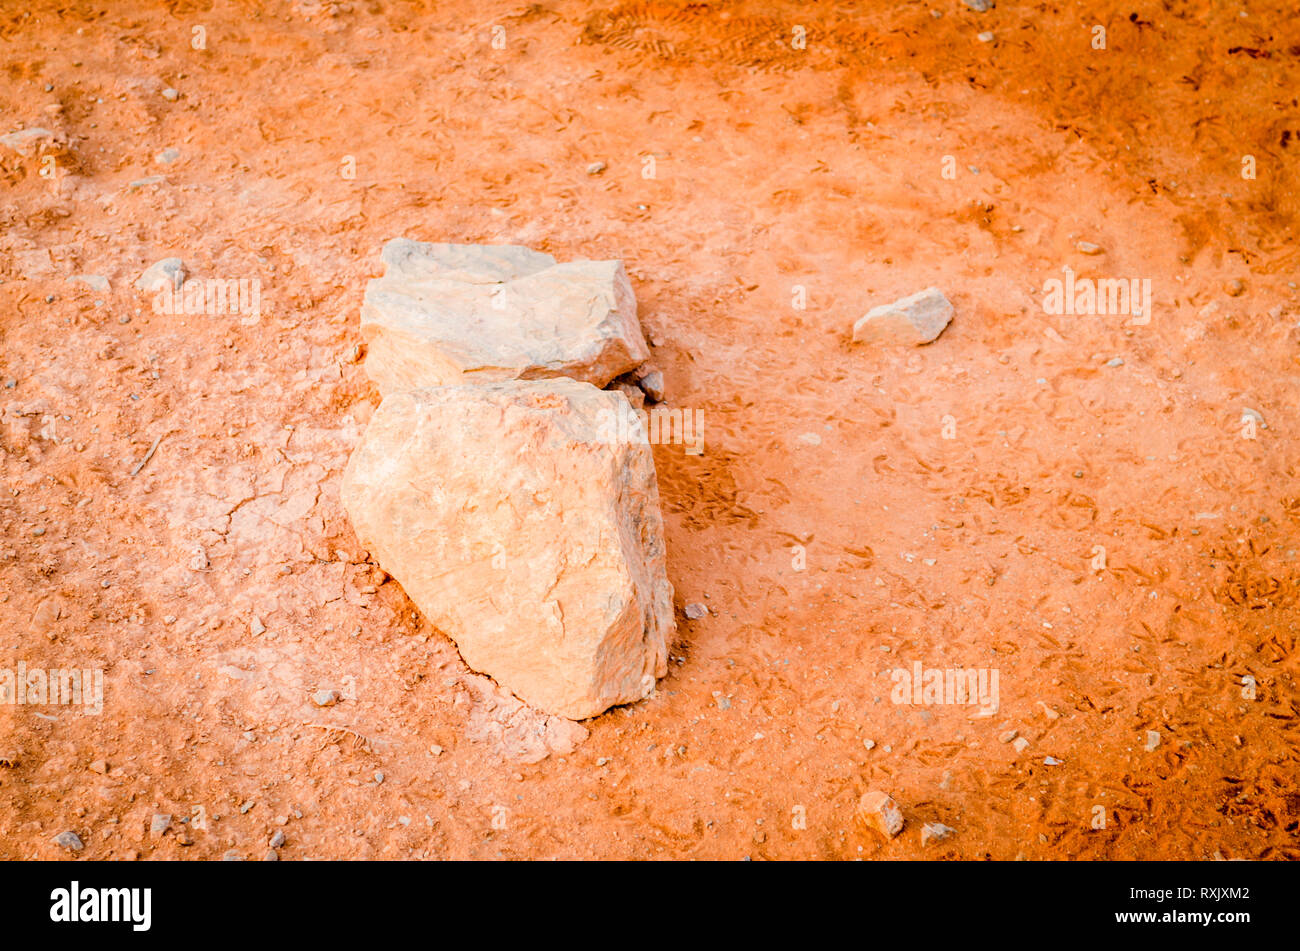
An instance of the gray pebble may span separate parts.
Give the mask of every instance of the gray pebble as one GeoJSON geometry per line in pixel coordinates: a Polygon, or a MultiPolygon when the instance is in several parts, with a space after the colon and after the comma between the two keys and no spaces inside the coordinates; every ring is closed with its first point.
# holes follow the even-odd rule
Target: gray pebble
{"type": "Polygon", "coordinates": [[[68,830],[57,835],[54,840],[57,845],[74,852],[79,852],[83,850],[84,846],[82,841],[75,831],[68,830]]]}

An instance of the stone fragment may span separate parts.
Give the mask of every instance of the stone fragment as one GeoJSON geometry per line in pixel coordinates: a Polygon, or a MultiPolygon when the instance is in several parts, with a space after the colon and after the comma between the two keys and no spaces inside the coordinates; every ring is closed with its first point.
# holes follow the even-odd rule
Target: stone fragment
{"type": "Polygon", "coordinates": [[[872,790],[863,795],[859,801],[857,815],[860,821],[868,828],[878,832],[888,838],[896,837],[903,829],[905,821],[901,811],[895,801],[884,791],[872,790]]]}
{"type": "Polygon", "coordinates": [[[174,291],[180,289],[186,277],[186,272],[182,259],[173,257],[160,260],[152,265],[144,271],[134,284],[137,290],[148,292],[160,290],[170,281],[174,291]]]}
{"type": "Polygon", "coordinates": [[[656,369],[647,373],[638,379],[638,384],[645,396],[653,402],[662,402],[666,397],[665,383],[662,371],[656,369]]]}
{"type": "Polygon", "coordinates": [[[367,347],[365,369],[382,394],[429,386],[566,376],[601,387],[648,359],[631,286],[621,261],[577,261],[557,265],[553,257],[518,246],[430,244],[395,238],[383,248],[384,275],[369,282],[361,311],[361,332],[367,347]]]}
{"type": "Polygon", "coordinates": [[[854,324],[853,342],[875,344],[926,344],[937,338],[950,322],[954,314],[953,306],[939,289],[932,287],[891,303],[874,307],[854,324]]]}
{"type": "Polygon", "coordinates": [[[933,840],[941,840],[946,838],[956,831],[956,830],[941,823],[927,823],[922,826],[921,837],[921,843],[923,847],[933,840]]]}
{"type": "Polygon", "coordinates": [[[54,841],[56,844],[72,852],[79,852],[83,850],[84,846],[82,841],[75,831],[67,830],[55,836],[54,841]]]}
{"type": "Polygon", "coordinates": [[[400,584],[432,624],[455,640],[467,664],[546,713],[579,720],[648,696],[667,668],[667,645],[673,631],[672,590],[666,576],[662,519],[650,445],[638,421],[624,434],[618,428],[629,404],[623,395],[564,378],[533,382],[513,381],[396,392],[384,399],[343,475],[342,500],[362,545],[400,584]]]}
{"type": "Polygon", "coordinates": [[[30,157],[37,154],[42,148],[57,144],[57,136],[49,130],[38,127],[32,127],[0,136],[0,144],[25,157],[30,157]]]}

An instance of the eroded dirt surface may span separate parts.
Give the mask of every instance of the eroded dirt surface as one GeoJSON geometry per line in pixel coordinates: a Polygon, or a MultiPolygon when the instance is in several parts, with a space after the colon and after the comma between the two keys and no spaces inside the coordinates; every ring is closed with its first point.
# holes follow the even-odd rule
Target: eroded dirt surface
{"type": "Polygon", "coordinates": [[[278,829],[281,858],[511,857],[894,858],[1297,858],[1297,527],[1295,218],[1300,28],[1283,3],[1000,4],[982,15],[953,0],[881,6],[766,4],[35,2],[6,6],[0,21],[0,132],[44,126],[56,139],[37,155],[0,155],[0,407],[0,666],[104,668],[104,712],[0,704],[0,856],[65,858],[53,836],[75,829],[89,858],[263,857],[278,829]],[[366,562],[338,502],[341,471],[377,399],[357,361],[359,302],[383,240],[398,235],[436,241],[521,243],[567,258],[625,258],[675,407],[704,412],[705,453],[656,447],[680,626],[671,673],[651,700],[588,721],[586,739],[529,711],[463,666],[451,642],[422,622],[398,586],[366,562]],[[262,315],[158,314],[132,283],[147,264],[175,254],[195,278],[261,280],[262,315]],[[870,307],[931,285],[945,289],[958,315],[935,344],[904,351],[851,347],[849,328],[870,307]],[[1150,279],[1152,319],[1044,314],[1043,284],[1069,266],[1081,277],[1150,279]],[[891,702],[894,667],[996,669],[999,709],[891,702]],[[892,793],[908,824],[890,843],[854,824],[854,804],[868,788],[892,793]],[[107,275],[110,291],[67,282],[71,274],[107,275]],[[922,846],[926,821],[956,830],[922,846]],[[344,695],[327,709],[309,699],[322,688],[344,695]],[[709,617],[686,620],[686,602],[708,603],[709,617]],[[154,813],[174,816],[167,833],[149,833],[154,813]]]}

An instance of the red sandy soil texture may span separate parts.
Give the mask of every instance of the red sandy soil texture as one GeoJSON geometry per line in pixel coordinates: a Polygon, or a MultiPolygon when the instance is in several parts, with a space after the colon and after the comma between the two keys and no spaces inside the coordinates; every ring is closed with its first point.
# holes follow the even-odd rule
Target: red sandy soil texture
{"type": "Polygon", "coordinates": [[[263,858],[276,831],[280,858],[1297,858],[1298,600],[1296,208],[1300,138],[1300,23],[1284,3],[1010,3],[980,14],[953,0],[880,4],[740,4],[113,2],[7,4],[0,22],[2,132],[41,125],[59,139],[45,154],[1,158],[0,667],[104,668],[103,714],[47,705],[0,705],[0,856],[72,858],[52,837],[75,830],[88,858],[263,858]],[[703,412],[705,452],[655,447],[680,629],[670,672],[651,699],[595,718],[577,748],[540,758],[539,717],[475,674],[360,549],[339,501],[340,473],[378,399],[359,364],[358,308],[383,240],[528,244],[560,258],[624,258],[674,406],[703,412]],[[175,254],[196,278],[261,280],[261,317],[158,313],[131,284],[148,263],[175,254]],[[932,285],[946,290],[957,316],[936,343],[906,350],[853,347],[849,328],[869,308],[932,285]],[[1045,314],[1043,285],[1070,266],[1079,277],[1151,280],[1152,316],[1045,314]],[[999,707],[893,701],[892,670],[917,664],[998,671],[999,707]],[[891,793],[908,823],[892,841],[855,823],[856,800],[869,788],[891,793]],[[109,292],[67,282],[74,273],[106,274],[109,292]],[[319,689],[340,690],[337,706],[312,705],[319,689]],[[926,822],[956,830],[922,844],[926,822]],[[155,812],[174,817],[166,833],[149,832],[155,812]]]}

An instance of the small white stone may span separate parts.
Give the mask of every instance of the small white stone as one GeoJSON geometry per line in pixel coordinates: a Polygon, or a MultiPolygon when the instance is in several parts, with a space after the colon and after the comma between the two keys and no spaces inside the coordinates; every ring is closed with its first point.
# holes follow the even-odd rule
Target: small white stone
{"type": "Polygon", "coordinates": [[[956,831],[956,830],[941,823],[927,823],[923,825],[921,833],[921,842],[922,846],[926,845],[932,840],[941,840],[946,838],[956,831]]]}
{"type": "Polygon", "coordinates": [[[853,340],[857,343],[880,344],[905,344],[922,345],[935,340],[950,323],[954,314],[953,305],[938,288],[931,287],[892,303],[874,307],[853,325],[853,340]]]}

